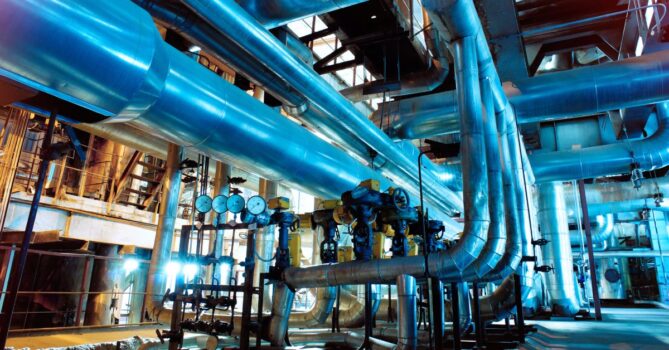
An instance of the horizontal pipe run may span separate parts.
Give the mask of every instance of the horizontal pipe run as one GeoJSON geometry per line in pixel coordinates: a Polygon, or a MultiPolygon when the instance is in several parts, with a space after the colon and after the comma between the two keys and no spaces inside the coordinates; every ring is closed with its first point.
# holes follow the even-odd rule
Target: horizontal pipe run
{"type": "Polygon", "coordinates": [[[275,0],[271,1],[265,0],[234,0],[241,6],[263,26],[267,29],[279,27],[298,20],[323,14],[366,2],[368,0],[275,0]]]}
{"type": "MultiPolygon", "coordinates": [[[[616,110],[663,102],[669,95],[669,50],[658,52],[628,59],[565,71],[546,74],[518,81],[504,83],[502,91],[516,112],[518,123],[523,124],[568,119],[616,110]]],[[[383,109],[387,111],[383,121],[390,120],[390,135],[399,139],[409,139],[426,138],[459,132],[457,112],[456,93],[451,91],[421,96],[386,103],[383,109]]],[[[378,123],[381,116],[377,111],[371,118],[378,123]]]]}
{"type": "Polygon", "coordinates": [[[658,122],[658,129],[653,135],[645,139],[631,142],[624,142],[590,147],[578,150],[571,150],[537,154],[529,156],[536,177],[538,182],[563,181],[577,179],[595,178],[603,176],[630,173],[631,169],[637,168],[648,172],[669,165],[669,102],[663,102],[656,105],[658,122]]]}
{"type": "MultiPolygon", "coordinates": [[[[181,0],[185,4],[221,33],[235,42],[251,55],[263,62],[274,72],[296,89],[302,92],[310,102],[309,106],[321,114],[318,118],[311,114],[305,114],[301,116],[308,124],[327,137],[331,138],[341,146],[358,145],[361,141],[366,145],[365,149],[348,149],[364,159],[378,158],[381,164],[377,167],[398,183],[405,182],[406,189],[415,194],[417,186],[417,161],[418,151],[415,147],[415,157],[409,155],[396,146],[391,140],[313,70],[293,55],[269,32],[261,26],[237,4],[231,1],[211,0],[181,0]]],[[[432,163],[424,162],[427,168],[425,193],[435,206],[441,207],[439,211],[447,213],[447,208],[460,212],[464,211],[462,201],[456,194],[442,185],[432,163]]]]}

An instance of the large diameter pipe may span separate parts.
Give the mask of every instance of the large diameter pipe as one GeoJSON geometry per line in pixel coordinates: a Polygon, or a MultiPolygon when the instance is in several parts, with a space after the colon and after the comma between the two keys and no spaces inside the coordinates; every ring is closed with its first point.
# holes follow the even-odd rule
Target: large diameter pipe
{"type": "MultiPolygon", "coordinates": [[[[27,6],[25,1],[11,0],[3,3],[1,17],[5,26],[0,37],[0,47],[11,54],[0,60],[0,74],[18,80],[45,92],[54,92],[56,87],[64,87],[57,95],[80,106],[101,106],[110,114],[120,114],[113,121],[131,120],[130,125],[174,143],[194,148],[220,161],[253,171],[268,179],[281,180],[294,187],[324,198],[335,197],[366,179],[377,178],[385,189],[391,185],[381,174],[363,166],[353,158],[260,103],[162,41],[150,16],[129,1],[113,1],[102,6],[97,1],[82,1],[63,6],[61,2],[48,1],[38,6],[27,6]],[[97,63],[108,62],[113,72],[91,67],[88,61],[80,62],[80,57],[98,57],[97,63]],[[69,21],[54,21],[42,13],[52,13],[67,17],[69,21]],[[140,76],[147,80],[133,84],[115,82],[140,76]],[[51,67],[54,61],[62,62],[62,66],[52,70],[34,67],[51,67]],[[125,28],[122,38],[108,27],[125,28]],[[98,91],[98,85],[108,86],[115,91],[112,98],[108,89],[98,91]],[[30,29],[25,27],[23,19],[32,19],[30,29]],[[96,46],[92,43],[110,43],[105,46],[96,46]],[[27,50],[26,55],[17,55],[20,50],[27,50]],[[74,54],[80,47],[85,54],[74,54]],[[70,77],[86,76],[85,80],[70,77]],[[139,47],[149,52],[137,52],[139,47]]],[[[456,228],[460,225],[442,215],[447,225],[456,228]]],[[[432,210],[435,215],[445,210],[432,210]]]]}
{"type": "MultiPolygon", "coordinates": [[[[519,124],[532,123],[584,116],[620,109],[641,106],[665,101],[669,90],[669,81],[667,77],[669,70],[669,49],[650,54],[618,61],[541,75],[519,81],[504,83],[503,91],[516,111],[519,124]]],[[[383,109],[389,111],[385,117],[390,119],[394,137],[403,139],[426,138],[458,132],[457,107],[455,100],[456,92],[442,92],[388,103],[383,109]]],[[[378,120],[381,116],[377,114],[373,119],[378,120]]]]}
{"type": "MultiPolygon", "coordinates": [[[[499,122],[493,106],[492,93],[489,78],[481,79],[481,87],[484,104],[484,126],[486,145],[486,160],[488,175],[490,223],[487,240],[481,253],[475,261],[467,267],[463,274],[464,280],[471,281],[480,280],[495,268],[503,256],[506,242],[505,195],[502,172],[503,162],[510,158],[502,158],[501,148],[503,139],[506,135],[499,132],[497,126],[503,126],[505,132],[504,121],[499,122]]],[[[508,152],[504,153],[509,156],[508,152]]]]}
{"type": "Polygon", "coordinates": [[[329,265],[323,265],[304,268],[289,268],[284,271],[284,280],[294,288],[372,283],[391,283],[397,275],[405,274],[417,277],[429,275],[448,282],[458,282],[463,280],[463,271],[477,258],[486,242],[489,222],[488,197],[488,181],[485,157],[485,145],[481,102],[475,54],[474,38],[466,37],[455,42],[454,51],[458,87],[462,93],[459,101],[463,106],[461,115],[463,130],[461,150],[468,155],[462,159],[463,177],[463,189],[465,205],[468,209],[465,213],[465,227],[461,238],[456,246],[444,252],[428,255],[427,259],[419,256],[399,257],[387,260],[383,259],[360,262],[351,262],[329,265]]]}
{"type": "Polygon", "coordinates": [[[290,110],[302,110],[306,108],[307,100],[284,81],[280,79],[264,65],[254,57],[245,54],[238,45],[215,30],[212,26],[201,20],[187,9],[167,2],[158,2],[151,0],[131,0],[142,7],[164,26],[185,36],[188,40],[201,47],[206,48],[208,52],[227,64],[237,72],[241,73],[257,86],[270,93],[282,102],[290,110]]]}
{"type": "Polygon", "coordinates": [[[166,286],[167,278],[167,274],[166,267],[169,262],[171,257],[176,220],[178,212],[180,190],[181,186],[181,174],[180,165],[182,158],[183,148],[175,144],[169,144],[165,167],[163,190],[161,196],[159,219],[147,277],[147,282],[145,304],[145,309],[152,318],[163,308],[162,301],[166,286]]]}
{"type": "MultiPolygon", "coordinates": [[[[600,244],[604,242],[609,240],[613,233],[615,225],[614,215],[611,213],[603,215],[597,215],[594,220],[596,224],[596,229],[591,233],[592,243],[595,244],[600,244]]],[[[585,239],[581,234],[580,230],[576,230],[574,231],[570,231],[570,244],[573,246],[580,245],[585,239]]],[[[588,203],[588,209],[590,209],[590,203],[588,203]]]]}
{"type": "Polygon", "coordinates": [[[543,238],[550,242],[542,248],[544,264],[551,266],[555,269],[546,276],[547,289],[550,295],[551,304],[554,313],[563,316],[574,316],[579,310],[578,299],[576,295],[576,286],[574,285],[573,264],[568,225],[568,219],[564,197],[564,190],[562,184],[558,182],[540,184],[539,207],[539,220],[543,238]]]}
{"type": "MultiPolygon", "coordinates": [[[[303,92],[317,113],[302,114],[302,118],[306,118],[307,123],[345,147],[349,144],[365,143],[366,147],[350,149],[365,159],[377,158],[381,164],[376,165],[397,182],[405,182],[411,185],[406,189],[416,193],[417,175],[417,158],[418,152],[415,146],[415,157],[398,148],[388,136],[380,130],[314,71],[289,52],[275,37],[261,26],[237,4],[231,1],[211,0],[181,0],[189,7],[219,31],[235,42],[252,56],[256,57],[279,76],[299,91],[303,92]]],[[[456,211],[463,211],[462,201],[455,193],[443,186],[438,176],[444,171],[430,162],[425,162],[426,170],[425,193],[434,200],[435,205],[441,205],[456,211]]]]}
{"type": "Polygon", "coordinates": [[[397,294],[398,322],[397,324],[398,330],[397,349],[405,349],[409,350],[416,349],[418,345],[418,335],[416,315],[416,281],[415,277],[406,275],[401,275],[397,277],[397,294]]]}
{"type": "Polygon", "coordinates": [[[530,159],[538,182],[561,181],[577,179],[594,178],[603,176],[628,173],[634,168],[638,168],[644,171],[654,170],[669,165],[669,102],[663,102],[656,105],[658,121],[658,129],[653,135],[643,140],[610,144],[585,148],[578,150],[572,150],[530,155],[530,159]]]}
{"type": "Polygon", "coordinates": [[[276,28],[297,20],[322,14],[334,11],[361,3],[368,1],[366,0],[278,0],[273,1],[261,0],[234,0],[241,6],[263,26],[267,29],[276,28]]]}

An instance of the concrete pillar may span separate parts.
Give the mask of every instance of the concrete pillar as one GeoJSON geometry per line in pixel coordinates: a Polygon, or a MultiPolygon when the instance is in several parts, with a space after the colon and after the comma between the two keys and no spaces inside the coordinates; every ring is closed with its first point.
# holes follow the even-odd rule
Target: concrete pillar
{"type": "Polygon", "coordinates": [[[151,319],[154,319],[155,313],[162,308],[162,299],[166,286],[167,272],[165,268],[170,260],[173,242],[175,226],[175,222],[177,217],[181,183],[181,175],[180,164],[182,160],[183,147],[173,144],[169,144],[166,162],[166,167],[164,177],[163,191],[161,196],[160,205],[159,220],[151,258],[151,261],[147,278],[147,294],[145,300],[145,309],[151,319]]]}

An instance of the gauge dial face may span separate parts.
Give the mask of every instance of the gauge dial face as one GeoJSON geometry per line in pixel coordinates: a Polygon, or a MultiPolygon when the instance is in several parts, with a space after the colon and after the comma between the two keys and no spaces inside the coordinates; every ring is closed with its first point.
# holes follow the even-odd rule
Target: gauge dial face
{"type": "Polygon", "coordinates": [[[207,213],[212,210],[212,199],[210,196],[206,195],[202,195],[198,197],[197,196],[195,203],[195,208],[198,212],[203,213],[207,213]]]}
{"type": "Polygon", "coordinates": [[[227,212],[228,208],[227,207],[227,203],[228,197],[224,195],[218,195],[213,199],[212,204],[213,211],[219,214],[223,214],[223,213],[227,212]]]}
{"type": "Polygon", "coordinates": [[[227,208],[231,213],[235,214],[239,213],[244,209],[245,205],[245,202],[244,198],[240,195],[236,194],[231,196],[227,199],[227,208]]]}
{"type": "Polygon", "coordinates": [[[248,199],[247,203],[247,208],[250,214],[254,215],[258,215],[262,213],[266,210],[267,206],[265,199],[258,195],[253,196],[248,199]]]}

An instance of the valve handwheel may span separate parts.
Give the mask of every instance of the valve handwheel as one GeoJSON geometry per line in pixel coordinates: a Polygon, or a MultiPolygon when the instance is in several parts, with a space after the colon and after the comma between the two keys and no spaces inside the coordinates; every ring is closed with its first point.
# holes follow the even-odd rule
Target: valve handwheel
{"type": "Polygon", "coordinates": [[[397,210],[405,210],[409,208],[410,206],[410,199],[408,194],[405,189],[399,188],[397,188],[393,190],[392,197],[392,201],[397,210]]]}

